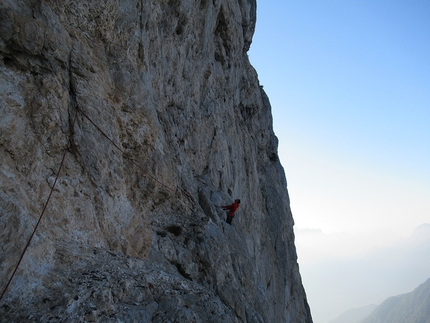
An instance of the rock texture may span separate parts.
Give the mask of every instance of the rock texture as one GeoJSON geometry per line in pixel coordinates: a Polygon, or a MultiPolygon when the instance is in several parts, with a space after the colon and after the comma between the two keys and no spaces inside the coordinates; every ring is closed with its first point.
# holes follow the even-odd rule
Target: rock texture
{"type": "Polygon", "coordinates": [[[5,287],[42,213],[40,224],[0,305],[0,321],[8,322],[312,322],[301,282],[294,243],[293,224],[284,172],[277,156],[277,140],[273,132],[270,104],[247,57],[255,25],[256,0],[102,0],[98,1],[2,0],[0,7],[0,156],[1,290],[5,287]],[[243,201],[231,227],[224,222],[225,213],[215,206],[230,203],[238,197],[243,201]]]}

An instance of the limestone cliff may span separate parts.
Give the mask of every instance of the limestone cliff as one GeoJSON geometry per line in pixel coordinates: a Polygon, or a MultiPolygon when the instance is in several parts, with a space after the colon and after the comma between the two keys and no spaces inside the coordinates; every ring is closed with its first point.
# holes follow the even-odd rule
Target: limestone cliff
{"type": "Polygon", "coordinates": [[[90,0],[2,0],[0,7],[0,155],[1,291],[5,287],[39,219],[43,215],[32,240],[0,304],[0,321],[5,322],[312,322],[300,277],[294,243],[293,224],[284,172],[277,156],[277,140],[273,132],[270,104],[247,57],[255,25],[256,0],[90,0]],[[230,204],[235,197],[243,201],[231,226],[225,223],[225,214],[217,205],[230,204]]]}

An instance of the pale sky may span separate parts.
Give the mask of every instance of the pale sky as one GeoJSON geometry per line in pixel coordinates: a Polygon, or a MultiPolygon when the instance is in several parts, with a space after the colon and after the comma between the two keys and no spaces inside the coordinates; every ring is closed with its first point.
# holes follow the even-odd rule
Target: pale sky
{"type": "MultiPolygon", "coordinates": [[[[249,54],[250,59],[271,102],[275,132],[279,139],[279,154],[286,173],[293,214],[297,229],[319,229],[323,235],[330,235],[332,244],[327,245],[327,254],[346,255],[343,246],[348,245],[351,249],[350,257],[368,252],[374,246],[383,246],[411,235],[414,229],[424,223],[430,223],[430,1],[424,0],[293,0],[257,0],[257,26],[249,54]],[[336,243],[337,236],[343,237],[336,243]]],[[[312,251],[304,247],[303,235],[297,234],[296,242],[300,263],[310,266],[306,259],[312,258],[312,251]]],[[[319,299],[309,299],[311,308],[318,308],[319,299]]],[[[312,245],[313,235],[306,237],[306,246],[312,245]]],[[[305,288],[311,290],[316,286],[306,286],[306,276],[302,273],[305,288]]],[[[318,317],[313,313],[315,323],[326,323],[318,317]]]]}

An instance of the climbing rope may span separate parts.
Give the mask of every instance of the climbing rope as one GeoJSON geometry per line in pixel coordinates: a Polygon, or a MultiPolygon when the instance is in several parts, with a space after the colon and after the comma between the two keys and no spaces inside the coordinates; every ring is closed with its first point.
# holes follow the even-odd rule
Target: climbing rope
{"type": "MultiPolygon", "coordinates": [[[[128,159],[137,167],[148,177],[154,181],[161,185],[170,191],[176,193],[177,190],[167,185],[154,177],[145,170],[141,166],[132,156],[127,153],[118,145],[76,104],[76,99],[77,98],[73,97],[75,105],[76,111],[70,130],[70,134],[68,140],[67,146],[64,150],[60,165],[53,184],[40,216],[20,256],[19,260],[14,269],[0,297],[0,302],[1,302],[13,279],[34,236],[45,212],[52,195],[60,173],[64,163],[67,151],[69,150],[72,144],[72,138],[77,117],[79,111],[80,112],[112,145],[122,153],[124,157],[128,159]]],[[[193,206],[195,205],[195,201],[191,194],[180,188],[180,192],[190,201],[193,206]]]]}
{"type": "MultiPolygon", "coordinates": [[[[175,193],[177,192],[177,189],[175,189],[165,184],[150,174],[144,169],[140,166],[138,162],[129,154],[126,152],[113,141],[84,111],[78,107],[80,106],[76,106],[76,110],[80,112],[111,144],[123,154],[123,156],[129,160],[137,167],[148,177],[168,190],[175,193]]],[[[181,188],[181,193],[183,194],[192,201],[194,202],[194,198],[191,195],[191,194],[182,189],[181,188]]]]}
{"type": "MultiPolygon", "coordinates": [[[[117,144],[98,126],[83,110],[76,106],[76,109],[103,135],[113,146],[123,154],[123,156],[129,160],[144,173],[147,177],[151,179],[173,193],[177,193],[177,190],[159,180],[150,174],[128,153],[126,152],[117,144]]],[[[195,204],[194,199],[190,193],[179,187],[180,192],[189,199],[194,206],[195,204]]]]}
{"type": "Polygon", "coordinates": [[[60,173],[64,163],[67,151],[70,149],[74,126],[77,118],[77,114],[76,112],[73,121],[72,126],[70,129],[70,133],[67,145],[64,150],[60,165],[53,184],[47,199],[44,205],[43,209],[35,226],[20,256],[19,260],[14,269],[0,297],[0,301],[2,300],[11,282],[15,275],[18,268],[21,263],[26,252],[32,240],[46,210],[52,195],[60,173]]]}

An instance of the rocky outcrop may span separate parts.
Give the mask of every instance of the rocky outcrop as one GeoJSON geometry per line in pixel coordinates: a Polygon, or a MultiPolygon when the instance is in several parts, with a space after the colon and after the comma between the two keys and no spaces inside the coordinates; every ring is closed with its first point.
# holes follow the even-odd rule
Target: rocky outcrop
{"type": "Polygon", "coordinates": [[[312,322],[300,277],[294,243],[293,224],[284,172],[277,156],[277,140],[273,132],[270,104],[247,57],[255,25],[255,0],[142,0],[62,1],[4,0],[0,5],[0,152],[2,161],[0,174],[1,242],[1,289],[5,288],[40,217],[41,221],[13,279],[1,301],[0,321],[9,322],[312,322]],[[231,203],[235,197],[243,200],[231,227],[224,222],[225,213],[216,205],[231,203]]]}

